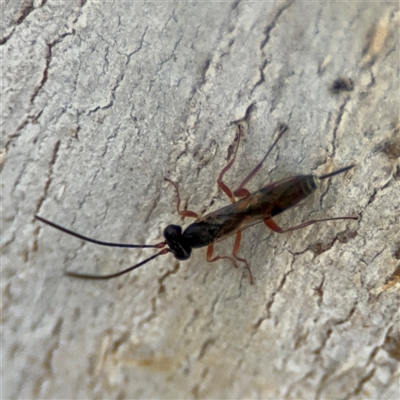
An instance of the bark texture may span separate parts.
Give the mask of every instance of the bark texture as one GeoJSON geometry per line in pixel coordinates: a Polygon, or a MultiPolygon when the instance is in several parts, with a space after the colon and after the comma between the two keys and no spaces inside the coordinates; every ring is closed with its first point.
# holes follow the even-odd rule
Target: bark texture
{"type": "MultiPolygon", "coordinates": [[[[87,398],[152,399],[175,398],[350,399],[400,399],[400,358],[400,233],[399,2],[284,1],[252,2],[126,2],[10,0],[2,3],[1,27],[2,87],[2,359],[2,398],[87,398]],[[322,174],[355,162],[353,171],[330,179],[313,198],[275,220],[284,227],[327,216],[360,215],[359,220],[322,223],[285,235],[274,234],[261,224],[244,231],[240,253],[251,265],[256,284],[250,286],[247,271],[224,261],[207,264],[204,250],[194,251],[190,260],[181,263],[168,254],[123,277],[108,281],[81,281],[63,276],[64,269],[107,274],[130,266],[153,254],[152,249],[117,250],[85,243],[33,220],[35,213],[76,231],[101,240],[151,244],[161,240],[166,224],[189,224],[177,215],[175,190],[163,180],[165,176],[179,183],[184,206],[201,214],[230,203],[216,185],[216,177],[230,159],[239,121],[246,128],[236,163],[224,180],[233,189],[258,162],[272,143],[276,125],[286,123],[290,129],[248,188],[252,191],[265,181],[277,180],[292,174],[322,174]]],[[[228,240],[215,246],[218,254],[230,254],[234,241],[228,240]]]]}

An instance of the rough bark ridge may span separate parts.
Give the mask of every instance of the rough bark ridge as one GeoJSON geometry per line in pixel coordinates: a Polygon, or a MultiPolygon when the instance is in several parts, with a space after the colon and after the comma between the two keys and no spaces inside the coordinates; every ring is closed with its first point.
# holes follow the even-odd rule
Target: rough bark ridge
{"type": "MultiPolygon", "coordinates": [[[[207,3],[155,2],[31,1],[2,2],[2,269],[2,398],[177,398],[400,399],[400,329],[399,322],[400,236],[399,7],[398,2],[229,2],[207,3]],[[286,123],[290,129],[249,188],[253,190],[265,180],[275,180],[291,174],[323,173],[356,162],[353,172],[333,178],[310,201],[276,219],[281,226],[290,226],[312,218],[359,214],[359,221],[321,224],[281,236],[259,225],[244,231],[240,255],[250,262],[256,283],[250,286],[246,269],[234,269],[228,262],[206,263],[204,250],[195,251],[190,261],[178,262],[169,254],[122,278],[103,282],[80,281],[63,276],[63,269],[108,273],[125,268],[153,254],[151,249],[135,250],[108,249],[85,243],[34,221],[35,213],[88,236],[110,241],[156,243],[168,223],[188,224],[176,215],[174,190],[164,182],[164,176],[179,182],[185,206],[202,214],[230,202],[216,187],[216,177],[230,156],[238,122],[245,124],[245,136],[235,166],[226,176],[226,183],[234,188],[260,159],[273,140],[273,132],[278,123],[286,123]]],[[[219,254],[230,254],[233,242],[229,240],[216,246],[219,254]]]]}

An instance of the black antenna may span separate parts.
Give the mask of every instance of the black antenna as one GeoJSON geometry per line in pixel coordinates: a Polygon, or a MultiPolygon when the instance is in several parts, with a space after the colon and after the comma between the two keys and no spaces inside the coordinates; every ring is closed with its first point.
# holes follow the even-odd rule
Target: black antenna
{"type": "MultiPolygon", "coordinates": [[[[63,232],[80,239],[89,242],[99,245],[106,246],[114,247],[133,248],[161,248],[165,247],[166,243],[165,242],[161,242],[154,245],[140,245],[130,244],[114,243],[99,241],[82,235],[67,229],[41,217],[35,214],[35,218],[42,222],[51,226],[63,232]]],[[[165,248],[158,253],[146,259],[141,262],[122,271],[115,273],[106,275],[86,274],[82,274],[77,272],[71,271],[66,271],[65,275],[77,278],[86,279],[91,279],[104,280],[114,278],[129,272],[143,265],[157,257],[161,255],[167,254],[171,250],[169,248],[165,248]]]]}
{"type": "Polygon", "coordinates": [[[146,259],[139,263],[124,270],[116,273],[106,275],[88,274],[83,274],[73,271],[67,271],[66,270],[65,275],[72,277],[84,279],[97,280],[105,280],[117,277],[129,272],[143,265],[157,257],[166,254],[171,251],[167,248],[166,248],[164,249],[158,253],[146,259]]]}
{"type": "Polygon", "coordinates": [[[42,222],[51,226],[63,232],[80,239],[89,242],[99,245],[112,247],[133,248],[162,248],[165,246],[165,242],[161,242],[154,245],[143,245],[129,244],[115,243],[105,242],[93,239],[82,235],[67,229],[63,227],[41,217],[35,214],[35,218],[42,222]]]}

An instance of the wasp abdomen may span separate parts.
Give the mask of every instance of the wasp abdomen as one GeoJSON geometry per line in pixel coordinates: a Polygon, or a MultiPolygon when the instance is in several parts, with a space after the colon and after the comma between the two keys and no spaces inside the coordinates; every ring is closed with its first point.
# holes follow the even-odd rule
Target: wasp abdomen
{"type": "Polygon", "coordinates": [[[303,175],[286,179],[275,186],[272,190],[272,192],[276,197],[275,201],[271,203],[272,208],[270,212],[272,217],[292,207],[313,193],[320,185],[319,179],[313,175],[303,175]]]}

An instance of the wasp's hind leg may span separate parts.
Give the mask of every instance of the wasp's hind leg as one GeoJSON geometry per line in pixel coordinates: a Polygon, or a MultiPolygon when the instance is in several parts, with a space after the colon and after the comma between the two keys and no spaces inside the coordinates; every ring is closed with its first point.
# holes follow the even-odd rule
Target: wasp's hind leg
{"type": "Polygon", "coordinates": [[[262,160],[256,166],[247,176],[233,193],[234,196],[239,197],[249,197],[250,193],[244,186],[252,179],[261,168],[267,157],[276,145],[280,139],[283,135],[288,129],[287,125],[281,123],[277,128],[278,136],[273,143],[266,153],[262,160]]]}
{"type": "Polygon", "coordinates": [[[248,262],[246,259],[236,256],[239,249],[241,240],[241,231],[240,231],[238,232],[237,232],[235,240],[234,247],[232,254],[235,258],[237,260],[245,264],[249,274],[250,283],[252,284],[254,283],[253,279],[253,275],[248,262]]]}
{"type": "Polygon", "coordinates": [[[239,231],[236,235],[234,246],[232,254],[234,258],[233,258],[229,256],[222,256],[218,255],[213,257],[214,244],[210,244],[207,248],[207,262],[213,262],[217,261],[221,259],[229,259],[234,265],[237,269],[238,266],[235,260],[242,262],[245,264],[247,269],[249,273],[250,283],[252,284],[254,283],[253,278],[253,276],[249,265],[246,259],[237,256],[237,253],[239,249],[241,240],[241,232],[239,231]]]}
{"type": "Polygon", "coordinates": [[[310,220],[296,226],[284,229],[278,226],[274,220],[270,218],[264,220],[265,225],[269,228],[275,232],[280,233],[285,233],[301,229],[316,223],[337,220],[358,220],[358,217],[346,216],[344,217],[328,218],[324,219],[310,220]]]}
{"type": "Polygon", "coordinates": [[[218,185],[221,189],[230,199],[232,203],[236,202],[235,198],[231,190],[222,180],[223,177],[227,171],[231,168],[235,161],[240,142],[240,139],[242,135],[242,128],[239,123],[238,128],[237,142],[235,145],[234,155],[227,165],[223,168],[218,177],[217,182],[218,185]]]}

